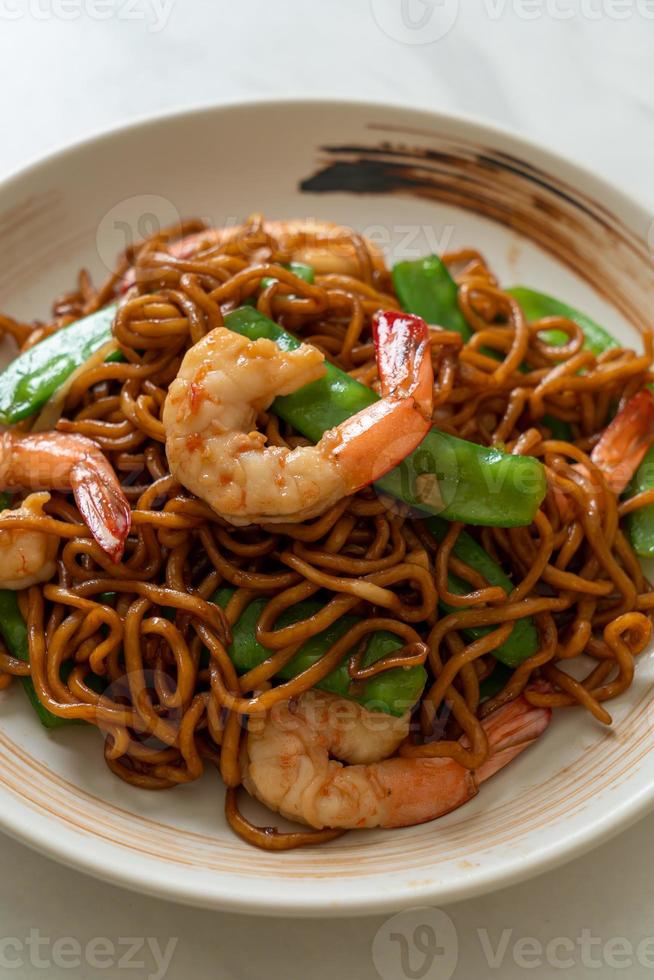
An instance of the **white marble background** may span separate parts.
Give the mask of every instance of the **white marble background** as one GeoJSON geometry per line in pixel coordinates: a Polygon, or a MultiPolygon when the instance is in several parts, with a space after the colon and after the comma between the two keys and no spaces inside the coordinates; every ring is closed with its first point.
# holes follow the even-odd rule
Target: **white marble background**
{"type": "MultiPolygon", "coordinates": [[[[654,207],[654,2],[650,0],[428,0],[313,0],[0,0],[0,176],[68,142],[147,114],[244,97],[315,94],[369,98],[479,115],[539,140],[598,171],[654,207]]],[[[468,980],[566,977],[654,977],[653,815],[610,843],[561,870],[489,897],[456,905],[447,910],[458,934],[459,956],[420,954],[422,913],[396,928],[418,941],[406,970],[398,961],[399,944],[375,937],[384,920],[313,922],[258,920],[186,909],[107,886],[60,867],[0,835],[0,977],[143,978],[245,980],[407,980],[468,980]],[[127,937],[149,937],[151,944],[127,958],[127,937]],[[158,968],[155,954],[176,938],[170,964],[158,968]]]]}

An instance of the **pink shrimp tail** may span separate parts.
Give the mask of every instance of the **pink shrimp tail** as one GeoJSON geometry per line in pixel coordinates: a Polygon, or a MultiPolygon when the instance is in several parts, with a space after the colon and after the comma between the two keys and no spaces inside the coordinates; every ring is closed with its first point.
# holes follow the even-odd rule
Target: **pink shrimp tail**
{"type": "Polygon", "coordinates": [[[71,486],[79,511],[97,543],[115,564],[121,560],[126,542],[131,526],[131,510],[128,502],[118,484],[112,471],[106,480],[99,480],[97,471],[83,460],[73,467],[71,474],[71,486]]]}
{"type": "MultiPolygon", "coordinates": [[[[475,773],[475,779],[478,784],[488,779],[514,759],[538,739],[548,726],[551,720],[551,709],[531,705],[523,696],[499,709],[488,717],[483,723],[490,745],[490,757],[475,773]]],[[[546,688],[538,684],[538,692],[544,692],[546,688]]]]}
{"type": "Polygon", "coordinates": [[[381,382],[382,396],[411,397],[425,417],[431,421],[433,377],[429,352],[429,328],[423,319],[414,315],[394,311],[384,312],[380,311],[374,317],[372,327],[378,369],[381,382]]]}
{"type": "Polygon", "coordinates": [[[591,454],[591,460],[602,472],[610,489],[616,494],[622,493],[628,485],[646,453],[654,442],[654,397],[650,390],[641,390],[632,397],[606,428],[591,454]]]}
{"type": "Polygon", "coordinates": [[[81,515],[99,546],[116,562],[120,560],[131,525],[131,511],[112,466],[96,442],[85,436],[57,431],[34,433],[23,433],[8,429],[0,436],[0,488],[12,490],[17,489],[72,490],[81,515]]]}
{"type": "Polygon", "coordinates": [[[420,317],[393,311],[377,313],[372,321],[378,368],[381,381],[381,400],[342,422],[338,429],[338,444],[333,451],[333,457],[345,463],[350,493],[379,479],[398,465],[418,447],[431,428],[431,414],[433,398],[433,372],[429,346],[429,327],[420,317]]]}

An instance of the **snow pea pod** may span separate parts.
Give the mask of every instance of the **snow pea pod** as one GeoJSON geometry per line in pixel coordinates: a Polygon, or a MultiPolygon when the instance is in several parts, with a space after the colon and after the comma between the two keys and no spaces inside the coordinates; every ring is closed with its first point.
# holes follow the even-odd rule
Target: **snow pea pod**
{"type": "MultiPolygon", "coordinates": [[[[654,557],[654,505],[648,505],[635,510],[626,519],[631,543],[638,556],[650,558],[654,557]]],[[[654,489],[654,445],[647,452],[626,492],[625,497],[629,498],[646,491],[654,489]]]]}
{"type": "MultiPolygon", "coordinates": [[[[111,328],[117,307],[112,305],[86,317],[52,334],[15,358],[0,376],[0,424],[13,425],[39,411],[48,400],[77,368],[84,364],[92,355],[111,339],[111,328]]],[[[120,356],[117,352],[109,356],[107,360],[116,360],[120,356]]]]}
{"type": "MultiPolygon", "coordinates": [[[[493,447],[484,447],[432,429],[414,452],[376,483],[377,488],[422,511],[465,523],[508,527],[529,525],[543,498],[546,487],[543,467],[536,459],[526,456],[508,455],[493,447]]],[[[290,395],[276,398],[271,410],[308,438],[317,443],[323,433],[378,400],[377,394],[332,364],[327,363],[325,376],[290,395]]],[[[255,309],[242,307],[225,316],[226,327],[252,339],[263,337],[273,340],[283,349],[290,350],[300,345],[299,341],[255,309]]]]}
{"type": "MultiPolygon", "coordinates": [[[[417,260],[398,263],[393,268],[392,273],[395,289],[404,310],[421,316],[429,323],[456,330],[467,340],[472,333],[459,308],[457,298],[458,289],[446,266],[437,256],[433,255],[417,260]]],[[[528,319],[532,320],[554,315],[565,316],[578,322],[600,349],[603,342],[605,346],[608,335],[602,328],[589,318],[563,303],[524,287],[515,287],[507,291],[519,301],[528,319]]],[[[547,415],[544,421],[552,431],[553,437],[559,439],[569,439],[571,432],[569,424],[547,415]]],[[[551,344],[564,344],[568,338],[562,330],[543,331],[545,341],[551,344]]],[[[494,358],[499,356],[496,350],[484,349],[485,353],[494,358]]]]}
{"type": "MultiPolygon", "coordinates": [[[[420,666],[393,668],[356,685],[352,684],[346,658],[340,665],[315,686],[321,689],[357,701],[370,710],[381,711],[399,716],[415,704],[423,691],[427,678],[426,670],[420,666]]],[[[245,673],[265,661],[271,654],[256,638],[257,623],[269,599],[261,596],[250,603],[232,629],[233,638],[228,652],[238,672],[245,673]]],[[[350,629],[360,621],[360,617],[345,615],[322,632],[308,639],[277,676],[281,681],[289,680],[313,665],[350,629]]],[[[402,642],[395,634],[380,630],[369,637],[361,662],[362,667],[370,666],[382,658],[402,648],[402,642]]],[[[324,607],[324,603],[312,599],[302,601],[283,613],[278,620],[278,627],[288,626],[317,613],[324,607]]],[[[229,587],[219,589],[211,599],[225,609],[235,590],[229,587]]]]}
{"type": "MultiPolygon", "coordinates": [[[[502,587],[509,595],[513,588],[513,583],[502,569],[470,535],[463,530],[459,535],[453,549],[453,554],[470,567],[478,571],[490,585],[502,587]]],[[[531,618],[524,618],[516,621],[510,636],[493,653],[497,660],[509,667],[515,667],[537,652],[539,644],[538,632],[531,618]]],[[[441,542],[447,533],[448,524],[440,518],[434,517],[426,520],[426,526],[437,541],[441,542]]],[[[470,591],[470,586],[454,574],[447,577],[449,590],[456,595],[464,595],[470,591]]],[[[486,635],[497,627],[487,626],[469,628],[462,631],[468,641],[474,641],[486,635]]],[[[443,612],[448,613],[462,611],[461,607],[453,607],[440,600],[439,604],[443,612]]]]}
{"type": "MultiPolygon", "coordinates": [[[[52,334],[15,358],[0,376],[0,424],[13,425],[38,412],[75,370],[81,366],[98,350],[111,339],[111,330],[117,307],[112,304],[52,334]]],[[[292,262],[284,265],[293,273],[311,285],[314,280],[314,272],[312,267],[303,263],[292,262]]],[[[261,280],[261,288],[265,288],[275,281],[271,276],[261,280]]],[[[108,361],[121,360],[120,351],[107,356],[108,361]]]]}
{"type": "Polygon", "coordinates": [[[494,697],[501,691],[512,677],[512,670],[499,662],[495,666],[491,674],[479,684],[480,698],[482,702],[494,697]]]}
{"type": "MultiPolygon", "coordinates": [[[[532,321],[551,316],[562,316],[572,320],[581,326],[584,332],[586,349],[599,356],[603,351],[620,347],[619,343],[611,334],[589,317],[565,303],[521,285],[508,290],[519,302],[528,320],[532,321]]],[[[649,505],[632,512],[627,518],[627,526],[631,543],[636,553],[642,557],[654,557],[654,505],[649,505]]],[[[654,489],[654,448],[652,446],[642,461],[625,495],[628,498],[640,493],[654,489]]],[[[542,333],[549,344],[564,344],[567,336],[561,331],[549,330],[542,333]]]]}
{"type": "Polygon", "coordinates": [[[458,287],[441,259],[434,254],[412,261],[401,261],[392,267],[392,277],[395,290],[403,309],[421,317],[429,324],[456,331],[466,340],[470,337],[472,332],[459,309],[457,299],[458,287]]]}
{"type": "MultiPolygon", "coordinates": [[[[571,320],[582,328],[585,339],[584,347],[597,356],[606,350],[619,347],[617,340],[595,321],[585,314],[557,299],[523,286],[516,286],[507,290],[519,303],[528,321],[533,322],[547,317],[558,316],[571,320]]],[[[564,345],[567,341],[567,334],[560,330],[550,329],[542,332],[544,341],[551,345],[564,345]]]]}
{"type": "MultiPolygon", "coordinates": [[[[0,590],[0,631],[9,651],[13,657],[25,662],[29,662],[29,649],[26,625],[19,608],[16,593],[9,590],[0,590]]],[[[22,677],[21,680],[26,693],[43,726],[49,729],[56,729],[66,725],[75,723],[74,720],[61,718],[48,711],[40,701],[30,677],[22,677]]]]}
{"type": "MultiPolygon", "coordinates": [[[[299,278],[310,284],[314,284],[314,272],[313,267],[303,263],[295,262],[283,263],[283,266],[299,278]]],[[[274,277],[264,277],[261,281],[260,285],[261,289],[266,289],[273,283],[277,281],[274,277]]]]}
{"type": "MultiPolygon", "coordinates": [[[[546,491],[544,470],[539,461],[531,457],[508,455],[493,447],[484,447],[432,429],[415,451],[377,483],[379,489],[425,512],[441,514],[445,519],[480,525],[523,526],[531,523],[546,491]]],[[[0,421],[15,422],[37,411],[76,368],[111,338],[111,326],[115,309],[108,308],[49,337],[18,357],[0,377],[0,421]],[[80,337],[89,318],[93,335],[81,344],[80,337]]],[[[324,377],[292,394],[275,400],[272,410],[307,437],[317,442],[323,433],[378,400],[379,395],[328,362],[324,377]]],[[[251,306],[243,306],[224,317],[227,327],[252,339],[267,337],[284,349],[296,348],[301,342],[251,306]]]]}

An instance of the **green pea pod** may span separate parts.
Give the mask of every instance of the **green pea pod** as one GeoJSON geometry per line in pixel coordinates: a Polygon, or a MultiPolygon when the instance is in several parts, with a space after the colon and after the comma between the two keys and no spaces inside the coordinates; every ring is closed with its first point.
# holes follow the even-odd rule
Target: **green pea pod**
{"type": "MultiPolygon", "coordinates": [[[[427,513],[438,513],[445,519],[471,524],[502,526],[522,526],[530,524],[544,497],[546,488],[544,470],[540,462],[531,457],[504,454],[495,448],[483,447],[432,429],[417,449],[376,484],[379,489],[427,513]]],[[[378,395],[332,364],[326,363],[326,376],[290,395],[275,399],[272,410],[313,442],[317,442],[323,433],[378,400],[378,395]]],[[[299,341],[255,309],[242,307],[225,316],[226,327],[252,339],[263,337],[274,340],[282,349],[289,350],[299,347],[299,341]]]]}
{"type": "MultiPolygon", "coordinates": [[[[535,458],[503,454],[498,449],[479,446],[433,429],[414,452],[378,482],[379,489],[428,513],[439,513],[446,519],[472,524],[508,526],[523,526],[530,524],[545,494],[545,477],[542,465],[535,458]]],[[[46,339],[15,359],[0,377],[0,420],[12,424],[36,412],[73,371],[110,338],[115,307],[108,307],[46,339]]],[[[318,441],[323,433],[379,399],[374,392],[331,364],[327,364],[325,377],[293,394],[275,400],[273,410],[308,438],[318,441]]],[[[268,336],[284,349],[296,348],[301,342],[254,309],[245,305],[226,316],[227,327],[252,339],[268,336]]]]}
{"type": "MultiPolygon", "coordinates": [[[[459,559],[482,575],[490,585],[502,587],[509,594],[513,588],[513,583],[503,570],[471,536],[464,531],[458,536],[453,552],[459,559]]],[[[496,658],[508,667],[514,668],[537,652],[539,644],[538,632],[531,618],[524,618],[516,621],[511,634],[493,653],[496,658]]],[[[437,517],[427,519],[426,525],[437,541],[441,542],[447,533],[448,527],[446,522],[437,517]]],[[[470,586],[455,575],[450,575],[448,581],[450,592],[459,595],[464,595],[470,591],[470,586]]],[[[469,628],[463,631],[467,639],[473,641],[486,635],[497,627],[489,626],[469,628]]],[[[461,611],[460,607],[453,607],[441,601],[440,606],[445,613],[461,611]]]]}
{"type": "Polygon", "coordinates": [[[480,683],[480,700],[483,702],[493,697],[501,691],[510,679],[512,675],[512,670],[499,662],[494,668],[491,674],[480,683]]]}
{"type": "MultiPolygon", "coordinates": [[[[416,261],[397,263],[392,272],[395,289],[402,306],[406,311],[419,315],[429,323],[456,330],[467,340],[472,333],[459,308],[457,298],[458,289],[447,268],[437,256],[432,255],[416,261]]],[[[545,316],[562,315],[579,322],[584,329],[599,341],[609,336],[593,321],[557,300],[523,287],[516,287],[509,291],[521,304],[528,319],[538,319],[545,316]]],[[[544,420],[556,439],[570,439],[571,433],[569,425],[548,415],[544,420]]],[[[551,330],[544,332],[547,342],[551,344],[564,344],[567,336],[561,331],[551,330]]],[[[498,353],[486,348],[485,353],[496,358],[498,353]]]]}
{"type": "MultiPolygon", "coordinates": [[[[12,425],[36,413],[61,386],[76,369],[82,365],[99,349],[111,339],[111,328],[116,310],[115,305],[103,309],[68,326],[49,336],[14,359],[0,376],[0,424],[12,425]]],[[[109,359],[117,359],[118,354],[112,354],[109,359]]]]}
{"type": "MultiPolygon", "coordinates": [[[[549,316],[563,316],[579,324],[584,331],[586,348],[597,355],[620,346],[617,340],[602,327],[589,317],[563,302],[525,287],[518,286],[508,290],[519,302],[528,320],[533,321],[549,316]]],[[[626,520],[632,546],[640,557],[654,557],[654,505],[650,505],[633,512],[626,520]]],[[[654,448],[652,446],[641,463],[625,495],[628,498],[637,494],[654,488],[654,448]]],[[[561,331],[551,330],[543,332],[548,343],[553,344],[564,344],[567,336],[561,331]]],[[[565,434],[554,431],[555,438],[568,438],[565,434]]]]}
{"type": "Polygon", "coordinates": [[[568,422],[548,414],[545,414],[542,418],[542,422],[550,431],[553,439],[564,441],[570,441],[572,437],[572,429],[568,422]]]}
{"type": "MultiPolygon", "coordinates": [[[[347,659],[316,685],[321,689],[355,700],[370,710],[380,711],[399,716],[416,703],[426,683],[427,675],[424,667],[393,668],[353,687],[348,671],[347,659]]],[[[250,603],[233,628],[233,639],[228,652],[238,672],[242,674],[254,668],[267,659],[272,653],[259,643],[256,637],[256,625],[269,599],[261,597],[250,603]]],[[[318,635],[307,640],[277,676],[281,681],[289,680],[313,665],[353,626],[361,620],[357,616],[343,616],[318,635]]],[[[402,647],[402,642],[392,632],[380,631],[370,636],[362,660],[362,666],[367,667],[402,647]]],[[[305,600],[279,616],[278,627],[287,626],[313,615],[323,608],[324,604],[317,600],[305,600]]],[[[226,586],[218,590],[211,599],[224,609],[235,590],[226,586]]]]}
{"type": "Polygon", "coordinates": [[[459,308],[457,299],[458,289],[446,266],[438,256],[432,255],[413,261],[404,261],[393,265],[392,277],[395,290],[403,309],[421,317],[429,324],[458,332],[466,341],[472,333],[459,308]]]}
{"type": "MultiPolygon", "coordinates": [[[[627,516],[627,524],[632,545],[638,555],[649,558],[654,557],[654,505],[649,505],[638,509],[627,516]]],[[[654,445],[647,452],[636,473],[627,491],[626,496],[628,498],[649,490],[654,489],[654,445]]]]}
{"type": "MultiPolygon", "coordinates": [[[[547,295],[523,286],[516,286],[507,290],[519,303],[528,321],[532,322],[551,316],[558,316],[566,318],[578,324],[583,329],[585,340],[584,347],[596,355],[619,346],[618,342],[607,331],[588,316],[563,302],[547,295]]],[[[564,345],[567,341],[567,335],[562,331],[553,329],[542,332],[544,341],[551,345],[564,345]]]]}
{"type": "MultiPolygon", "coordinates": [[[[26,625],[19,608],[16,593],[9,590],[0,590],[0,632],[12,656],[25,662],[29,662],[29,651],[26,625]]],[[[27,695],[43,726],[49,729],[56,729],[74,722],[72,720],[56,716],[47,710],[40,701],[30,677],[22,677],[22,682],[27,695]]]]}
{"type": "MultiPolygon", "coordinates": [[[[293,262],[284,263],[284,267],[295,275],[309,284],[314,284],[314,271],[312,267],[303,263],[293,262]]],[[[262,290],[268,288],[272,283],[278,281],[273,277],[264,277],[261,281],[260,285],[262,290]]]]}

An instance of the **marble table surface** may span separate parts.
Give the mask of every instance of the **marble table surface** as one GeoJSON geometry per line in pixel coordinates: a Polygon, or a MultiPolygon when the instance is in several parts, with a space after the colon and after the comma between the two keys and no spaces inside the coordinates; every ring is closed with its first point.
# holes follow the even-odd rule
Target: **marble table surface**
{"type": "MultiPolygon", "coordinates": [[[[344,95],[473,114],[539,140],[608,177],[654,209],[654,3],[649,0],[466,0],[276,0],[67,0],[0,0],[0,177],[71,141],[145,115],[194,105],[271,95],[344,95]]],[[[341,921],[265,920],[199,911],[128,893],[61,867],[0,835],[0,977],[101,977],[244,980],[334,980],[406,980],[466,980],[562,977],[654,977],[654,813],[609,843],[560,870],[490,896],[458,904],[438,913],[459,941],[444,951],[430,927],[434,912],[420,908],[390,924],[382,918],[341,921]]]]}

